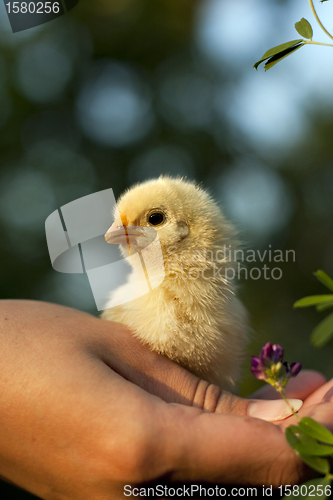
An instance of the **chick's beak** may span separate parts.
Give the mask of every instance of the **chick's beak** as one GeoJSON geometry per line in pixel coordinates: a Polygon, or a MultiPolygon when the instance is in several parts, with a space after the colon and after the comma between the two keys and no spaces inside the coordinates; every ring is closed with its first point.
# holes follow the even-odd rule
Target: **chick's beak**
{"type": "Polygon", "coordinates": [[[143,234],[133,226],[129,226],[126,216],[122,216],[116,219],[112,225],[107,231],[105,235],[105,242],[113,244],[124,244],[128,243],[132,240],[135,240],[139,236],[143,234]]]}

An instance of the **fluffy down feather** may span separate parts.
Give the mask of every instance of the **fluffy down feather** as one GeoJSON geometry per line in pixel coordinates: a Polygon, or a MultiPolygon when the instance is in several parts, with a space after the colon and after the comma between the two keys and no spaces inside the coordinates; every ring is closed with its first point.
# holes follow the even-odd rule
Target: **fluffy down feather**
{"type": "MultiPolygon", "coordinates": [[[[236,232],[209,194],[195,184],[178,178],[161,177],[137,185],[126,191],[116,203],[121,217],[111,226],[106,235],[107,242],[120,242],[120,247],[125,258],[129,256],[128,238],[113,237],[119,227],[131,235],[131,251],[139,251],[146,246],[152,226],[157,232],[164,259],[165,277],[161,284],[147,294],[119,306],[115,305],[127,300],[133,291],[143,287],[142,269],[134,265],[126,283],[111,294],[102,318],[123,323],[138,337],[152,349],[170,358],[200,377],[225,389],[233,390],[240,373],[242,357],[248,334],[247,315],[244,307],[235,295],[234,287],[230,279],[226,279],[225,269],[235,267],[235,262],[228,261],[227,254],[222,253],[225,247],[234,250],[238,244],[236,232]]],[[[150,248],[152,263],[157,248],[152,244],[150,248]]],[[[156,275],[161,272],[157,267],[154,271],[156,275]]]]}

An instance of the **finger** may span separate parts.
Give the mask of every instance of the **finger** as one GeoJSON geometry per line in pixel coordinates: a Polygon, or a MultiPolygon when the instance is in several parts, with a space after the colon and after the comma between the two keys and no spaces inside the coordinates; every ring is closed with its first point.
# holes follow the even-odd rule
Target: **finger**
{"type": "MultiPolygon", "coordinates": [[[[115,342],[110,353],[104,340],[105,333],[112,337],[112,326],[100,334],[105,327],[102,321],[76,311],[49,304],[18,302],[2,308],[0,318],[3,323],[3,341],[2,394],[6,396],[1,412],[0,440],[7,460],[0,460],[4,476],[43,497],[49,497],[51,489],[71,492],[65,498],[76,498],[80,492],[82,498],[96,498],[88,488],[101,482],[101,467],[107,476],[112,473],[118,482],[128,479],[125,472],[130,468],[134,483],[140,481],[139,472],[145,470],[146,480],[167,475],[174,479],[209,480],[239,483],[246,482],[253,474],[254,482],[276,484],[271,472],[291,485],[300,478],[295,472],[297,459],[287,444],[281,429],[258,419],[245,416],[256,403],[223,394],[217,399],[216,410],[235,412],[240,415],[219,415],[181,404],[168,404],[112,371],[108,365],[116,364],[114,352],[121,347],[115,342]],[[15,381],[14,387],[10,387],[12,373],[15,381]]],[[[168,385],[168,370],[178,366],[166,359],[164,378],[164,385],[168,385]]],[[[125,356],[118,364],[119,372],[129,360],[125,356]]],[[[191,389],[194,403],[198,391],[191,389]]],[[[201,382],[193,376],[198,388],[201,382]]],[[[110,485],[104,478],[102,484],[110,485]]],[[[205,394],[211,389],[206,386],[205,394]]]]}
{"type": "MultiPolygon", "coordinates": [[[[285,391],[287,398],[295,398],[304,400],[314,392],[324,385],[326,382],[326,378],[319,372],[312,370],[303,370],[297,377],[293,378],[289,381],[285,391]]],[[[251,397],[259,399],[279,399],[282,397],[272,386],[266,385],[254,393],[251,397]]]]}
{"type": "MultiPolygon", "coordinates": [[[[191,449],[191,453],[184,453],[182,466],[183,480],[189,466],[191,473],[199,475],[204,473],[205,477],[201,476],[201,480],[220,481],[226,484],[241,484],[247,482],[246,476],[251,478],[251,484],[271,484],[276,487],[285,484],[296,484],[310,477],[313,473],[298,458],[285,439],[284,429],[293,423],[297,423],[296,417],[292,417],[279,426],[257,419],[224,415],[203,414],[191,423],[185,421],[184,426],[181,418],[177,419],[180,434],[175,437],[186,450],[191,449]]],[[[327,402],[300,409],[299,417],[310,416],[330,430],[333,430],[333,404],[327,402]]],[[[171,432],[168,437],[173,438],[171,432]]]]}
{"type": "MultiPolygon", "coordinates": [[[[333,404],[330,402],[321,401],[320,403],[309,405],[304,404],[298,413],[298,417],[301,418],[308,416],[315,420],[321,424],[326,427],[332,432],[333,430],[333,404]]],[[[283,429],[293,424],[297,425],[299,421],[294,415],[291,418],[283,421],[280,426],[283,429]]]]}
{"type": "Polygon", "coordinates": [[[197,480],[226,484],[248,484],[251,477],[251,485],[259,485],[268,484],[276,487],[282,484],[294,484],[305,478],[307,470],[287,443],[281,428],[262,420],[239,416],[209,414],[205,413],[195,417],[191,415],[189,407],[187,413],[185,409],[182,414],[176,414],[172,428],[167,427],[168,437],[173,442],[177,442],[181,453],[176,464],[174,464],[172,479],[180,480],[197,480]]]}
{"type": "Polygon", "coordinates": [[[332,379],[323,386],[314,394],[314,398],[310,402],[313,404],[320,401],[325,402],[333,402],[333,379],[332,379]]]}
{"type": "MultiPolygon", "coordinates": [[[[218,387],[200,379],[177,364],[151,350],[131,334],[126,327],[117,323],[103,321],[87,314],[57,305],[34,302],[16,302],[12,310],[7,312],[8,322],[15,331],[20,327],[23,318],[33,332],[35,337],[32,352],[36,352],[38,364],[41,362],[39,351],[43,344],[47,344],[42,359],[49,367],[55,363],[52,354],[54,346],[62,352],[62,356],[72,356],[73,361],[82,353],[91,371],[91,364],[97,372],[97,380],[94,379],[94,392],[99,385],[102,389],[98,391],[99,399],[107,398],[115,379],[114,372],[153,395],[157,396],[167,402],[193,406],[211,412],[239,415],[247,415],[271,421],[283,419],[292,413],[283,401],[266,401],[246,400],[222,391],[218,387]]],[[[83,383],[88,389],[88,381],[78,375],[77,384],[83,383]]],[[[300,401],[293,401],[293,407],[297,410],[300,406],[300,401]]],[[[33,341],[30,334],[29,342],[33,341]]]]}
{"type": "MultiPolygon", "coordinates": [[[[118,323],[106,322],[104,335],[103,350],[98,352],[110,367],[125,378],[139,386],[151,394],[159,397],[167,402],[184,404],[196,407],[212,412],[243,415],[247,415],[270,421],[281,420],[291,415],[291,411],[284,401],[266,401],[246,400],[235,396],[206,381],[200,379],[196,376],[177,364],[149,349],[139,339],[135,338],[125,326],[118,323]]],[[[293,406],[297,411],[302,405],[299,399],[292,399],[293,406]]]]}

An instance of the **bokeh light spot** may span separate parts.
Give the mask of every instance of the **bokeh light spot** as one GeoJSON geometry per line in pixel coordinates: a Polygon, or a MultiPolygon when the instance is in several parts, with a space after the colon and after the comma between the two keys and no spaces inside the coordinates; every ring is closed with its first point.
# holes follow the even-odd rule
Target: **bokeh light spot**
{"type": "Polygon", "coordinates": [[[152,126],[153,118],[148,90],[133,70],[124,65],[108,61],[104,61],[88,79],[82,89],[77,101],[78,119],[85,133],[93,140],[105,146],[123,147],[144,137],[152,126]]]}
{"type": "Polygon", "coordinates": [[[155,178],[161,175],[182,176],[187,176],[191,178],[195,178],[195,167],[191,158],[187,151],[180,147],[171,145],[164,145],[152,149],[135,158],[131,164],[128,171],[128,180],[129,184],[146,180],[150,178],[155,178]]]}
{"type": "Polygon", "coordinates": [[[28,46],[18,53],[17,66],[16,70],[17,76],[17,85],[20,91],[31,101],[41,103],[45,103],[54,100],[62,93],[70,79],[72,74],[72,64],[70,59],[65,52],[55,45],[45,41],[41,41],[28,46]]]}
{"type": "Polygon", "coordinates": [[[293,207],[289,190],[277,172],[263,167],[243,164],[241,164],[228,171],[220,178],[219,197],[221,202],[235,221],[259,239],[265,239],[277,231],[283,229],[289,220],[293,207]]]}
{"type": "Polygon", "coordinates": [[[13,232],[21,229],[32,232],[37,231],[37,232],[44,231],[44,222],[49,213],[54,209],[55,203],[54,193],[49,179],[42,173],[31,170],[18,170],[13,172],[1,181],[0,196],[0,216],[3,221],[13,232]]]}

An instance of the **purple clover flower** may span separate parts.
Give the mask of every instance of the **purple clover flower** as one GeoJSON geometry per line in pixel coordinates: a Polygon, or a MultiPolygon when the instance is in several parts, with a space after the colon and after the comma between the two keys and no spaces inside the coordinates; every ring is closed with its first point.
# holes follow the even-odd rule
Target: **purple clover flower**
{"type": "Polygon", "coordinates": [[[261,359],[255,356],[252,356],[251,367],[250,369],[252,373],[257,379],[262,380],[266,380],[267,377],[265,371],[265,367],[261,359]]]}
{"type": "Polygon", "coordinates": [[[272,347],[272,358],[274,362],[275,363],[282,362],[284,354],[284,349],[278,344],[274,344],[272,347]]]}
{"type": "MultiPolygon", "coordinates": [[[[259,358],[254,356],[252,358],[252,364],[254,361],[253,370],[256,371],[259,369],[264,370],[271,367],[277,364],[283,360],[283,356],[284,352],[283,348],[278,344],[273,345],[268,341],[262,349],[259,355],[259,358]]],[[[251,370],[252,372],[252,365],[251,370]]]]}
{"type": "Polygon", "coordinates": [[[290,366],[290,372],[292,373],[292,377],[296,377],[298,375],[302,368],[302,364],[299,362],[292,362],[290,366]]]}
{"type": "Polygon", "coordinates": [[[269,342],[265,344],[260,353],[259,357],[263,365],[269,365],[272,355],[272,344],[269,342]]]}
{"type": "Polygon", "coordinates": [[[263,380],[272,385],[278,390],[284,388],[291,377],[297,376],[303,366],[298,362],[294,362],[289,365],[286,361],[283,364],[284,349],[278,344],[273,345],[268,341],[262,349],[258,357],[252,355],[251,368],[252,373],[258,380],[263,380]]]}
{"type": "Polygon", "coordinates": [[[302,364],[299,362],[294,362],[290,364],[290,368],[286,362],[286,373],[289,378],[292,377],[296,377],[301,370],[302,368],[302,364]]]}

